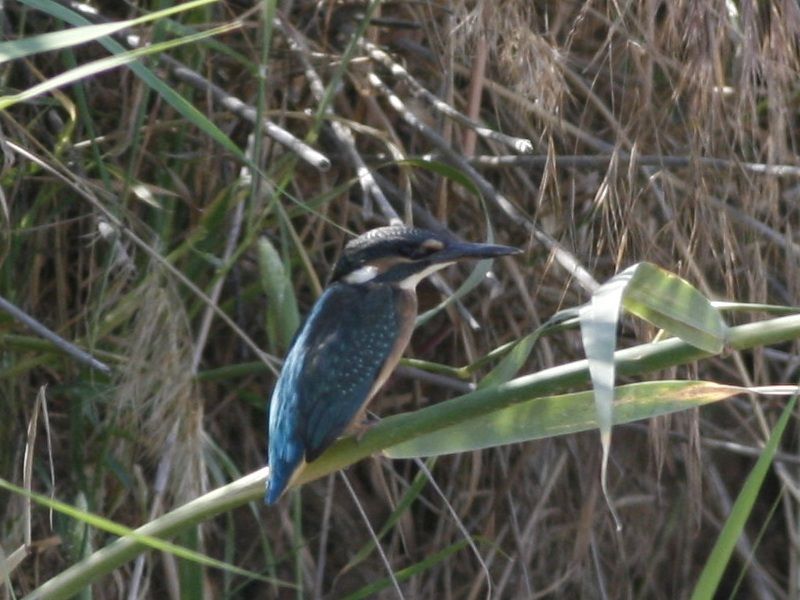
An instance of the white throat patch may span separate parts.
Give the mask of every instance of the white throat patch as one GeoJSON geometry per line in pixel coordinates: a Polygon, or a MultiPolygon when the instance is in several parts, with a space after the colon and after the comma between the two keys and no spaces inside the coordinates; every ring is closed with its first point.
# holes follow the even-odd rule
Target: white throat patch
{"type": "Polygon", "coordinates": [[[456,263],[454,262],[436,263],[431,265],[423,271],[414,274],[401,281],[399,285],[401,289],[413,291],[421,280],[435,272],[456,263]]]}
{"type": "Polygon", "coordinates": [[[371,265],[365,265],[355,270],[344,277],[343,279],[346,283],[353,284],[359,284],[368,282],[375,278],[380,272],[377,266],[371,265]]]}

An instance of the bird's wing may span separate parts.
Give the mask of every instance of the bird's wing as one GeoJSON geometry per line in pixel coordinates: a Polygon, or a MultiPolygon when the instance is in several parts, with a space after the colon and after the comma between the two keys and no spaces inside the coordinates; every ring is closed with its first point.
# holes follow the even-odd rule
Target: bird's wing
{"type": "Polygon", "coordinates": [[[372,387],[395,346],[400,329],[393,290],[387,286],[355,285],[333,285],[315,307],[297,343],[302,345],[303,366],[297,381],[299,417],[298,434],[304,443],[306,460],[311,461],[318,457],[348,426],[369,398],[372,387]]]}

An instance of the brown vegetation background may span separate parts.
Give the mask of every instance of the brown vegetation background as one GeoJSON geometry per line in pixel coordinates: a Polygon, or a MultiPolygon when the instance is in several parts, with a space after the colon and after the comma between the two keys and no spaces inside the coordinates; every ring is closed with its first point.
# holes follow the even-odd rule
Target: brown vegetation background
{"type": "MultiPolygon", "coordinates": [[[[331,123],[350,129],[355,150],[402,217],[412,210],[417,226],[437,220],[467,240],[486,239],[485,213],[471,190],[436,171],[394,161],[429,154],[463,172],[467,160],[498,196],[484,195],[498,241],[525,248],[525,255],[496,262],[492,278],[463,299],[464,310],[446,310],[417,330],[406,356],[460,367],[531,331],[559,309],[585,303],[595,282],[644,259],[681,275],[712,299],[797,306],[800,289],[799,203],[800,9],[796,1],[383,2],[365,35],[443,102],[495,130],[533,141],[531,156],[492,166],[488,157],[522,155],[446,116],[362,46],[341,62],[366,6],[301,0],[281,2],[268,53],[264,48],[265,19],[261,3],[231,0],[175,17],[186,27],[201,28],[239,18],[243,25],[232,33],[166,53],[200,75],[200,84],[177,76],[175,63],[144,59],[159,77],[256,159],[263,173],[243,172],[240,160],[123,66],[0,112],[4,152],[0,293],[64,337],[90,349],[113,366],[113,377],[96,374],[51,349],[10,318],[0,317],[1,476],[19,483],[36,392],[46,383],[49,441],[37,438],[33,489],[133,527],[265,463],[266,404],[275,376],[209,304],[214,304],[275,359],[282,356],[287,342],[269,321],[255,245],[266,235],[284,260],[301,315],[309,311],[347,238],[386,222],[392,211],[367,199],[352,152],[342,146],[331,123]],[[252,136],[254,127],[201,82],[212,82],[330,158],[331,169],[320,171],[269,137],[252,136]],[[322,103],[313,91],[311,68],[327,86],[345,65],[317,136],[313,119],[322,103]],[[370,77],[374,73],[403,101],[405,118],[370,77]],[[446,153],[415,121],[442,137],[446,153]],[[193,282],[208,298],[187,287],[178,274],[193,282]]],[[[488,568],[493,598],[686,598],[784,401],[739,397],[708,408],[615,429],[608,484],[624,528],[617,533],[599,488],[599,440],[594,432],[439,459],[432,470],[441,495],[429,483],[381,541],[393,570],[422,565],[400,584],[405,598],[482,598],[487,594],[486,572],[465,540],[463,525],[488,568]]],[[[300,592],[195,567],[154,552],[93,586],[94,598],[117,598],[137,588],[142,597],[344,597],[388,576],[378,552],[346,567],[371,538],[358,508],[337,476],[312,483],[273,509],[256,504],[232,512],[177,540],[225,561],[302,586],[300,592]]],[[[792,427],[723,582],[723,598],[796,598],[799,592],[797,432],[792,427]]],[[[38,510],[32,514],[36,551],[11,580],[22,594],[109,541],[105,535],[38,510]]],[[[696,378],[743,385],[794,383],[799,375],[795,344],[724,356],[651,377],[696,378]]],[[[373,458],[348,469],[347,476],[373,528],[379,531],[419,469],[413,462],[373,458]]],[[[372,407],[378,415],[399,413],[455,396],[465,382],[428,380],[407,369],[392,378],[372,407]]],[[[27,88],[75,65],[109,54],[95,43],[12,62],[1,78],[6,94],[27,88]]],[[[584,357],[574,330],[542,339],[524,370],[530,372],[584,357]]],[[[28,7],[4,5],[5,39],[62,29],[65,24],[28,7]]],[[[22,542],[21,500],[0,496],[0,540],[6,553],[22,542]]],[[[119,21],[159,7],[140,1],[95,3],[102,16],[119,21]]],[[[619,346],[645,342],[656,332],[626,317],[619,346]]],[[[182,32],[163,21],[136,29],[146,40],[166,40],[182,32]]],[[[427,282],[419,288],[423,309],[441,302],[441,292],[427,282]]],[[[459,267],[443,274],[454,288],[469,274],[459,267]]],[[[728,313],[729,324],[752,320],[754,313],[728,313]]],[[[397,597],[389,583],[373,597],[397,597]]]]}

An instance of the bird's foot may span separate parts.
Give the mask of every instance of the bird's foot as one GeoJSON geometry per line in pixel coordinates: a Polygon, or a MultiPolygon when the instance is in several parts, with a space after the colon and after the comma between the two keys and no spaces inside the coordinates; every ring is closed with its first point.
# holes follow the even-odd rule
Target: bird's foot
{"type": "Polygon", "coordinates": [[[364,435],[371,429],[380,422],[381,418],[372,413],[366,413],[361,419],[357,419],[355,423],[351,426],[351,430],[354,436],[356,443],[360,443],[364,435]]]}

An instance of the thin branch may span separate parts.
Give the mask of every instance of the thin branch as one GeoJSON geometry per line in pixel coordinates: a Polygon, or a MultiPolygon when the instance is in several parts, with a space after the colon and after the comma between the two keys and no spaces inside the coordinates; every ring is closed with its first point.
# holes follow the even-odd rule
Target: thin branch
{"type": "Polygon", "coordinates": [[[412,94],[429,102],[433,108],[442,114],[471,129],[478,135],[487,139],[495,141],[509,147],[519,153],[528,154],[533,151],[533,144],[531,140],[508,135],[489,128],[456,110],[449,104],[441,99],[431,92],[415,79],[404,67],[399,64],[387,53],[368,41],[362,39],[362,46],[372,59],[385,66],[393,76],[403,79],[411,88],[412,94]]]}
{"type": "Polygon", "coordinates": [[[615,154],[587,155],[559,155],[555,156],[539,155],[508,155],[490,156],[486,155],[473,157],[469,162],[475,166],[491,168],[512,167],[544,167],[550,162],[558,168],[605,167],[613,160],[626,165],[667,167],[678,168],[696,165],[720,169],[740,169],[759,174],[782,177],[800,177],[800,167],[791,165],[780,165],[739,161],[714,157],[663,155],[649,155],[631,154],[621,151],[615,154]]]}
{"type": "Polygon", "coordinates": [[[520,210],[507,198],[499,192],[462,156],[455,152],[445,140],[435,131],[429,127],[408,109],[403,101],[374,73],[368,73],[367,80],[377,91],[386,97],[390,105],[401,117],[404,121],[419,132],[440,151],[446,160],[461,170],[469,177],[484,196],[495,205],[511,220],[524,228],[551,251],[558,262],[588,291],[592,291],[599,286],[591,275],[580,263],[575,256],[563,247],[560,243],[547,233],[536,227],[531,218],[520,210]]]}
{"type": "Polygon", "coordinates": [[[111,373],[110,367],[104,363],[96,359],[86,352],[60,336],[4,298],[0,297],[0,309],[4,311],[36,333],[49,341],[58,348],[78,361],[104,373],[111,373]]]}
{"type": "MultiPolygon", "coordinates": [[[[166,66],[174,77],[206,93],[221,106],[251,124],[256,123],[258,113],[257,109],[231,94],[180,62],[163,53],[158,56],[159,61],[166,66]]],[[[314,149],[285,129],[266,119],[261,119],[264,133],[296,154],[304,161],[321,171],[328,171],[332,162],[326,156],[314,149]]],[[[98,13],[95,9],[87,4],[70,0],[53,0],[58,3],[73,10],[92,23],[107,23],[112,22],[98,13]]],[[[127,34],[123,31],[111,36],[132,49],[143,46],[140,36],[127,34]]]]}
{"type": "Polygon", "coordinates": [[[395,371],[396,375],[427,383],[463,394],[476,390],[475,384],[444,375],[409,366],[398,366],[395,371]]]}
{"type": "MultiPolygon", "coordinates": [[[[208,93],[214,101],[227,110],[255,126],[258,113],[256,107],[246,103],[205,78],[196,72],[168,56],[161,54],[160,61],[167,66],[174,77],[200,90],[208,93]]],[[[330,169],[331,163],[330,159],[270,120],[263,118],[262,122],[263,132],[277,142],[297,154],[299,158],[321,171],[326,171],[330,169]]]]}
{"type": "MultiPolygon", "coordinates": [[[[361,187],[364,193],[364,202],[363,206],[365,219],[371,218],[371,200],[374,199],[383,215],[391,223],[403,223],[398,214],[391,205],[358,151],[355,142],[352,132],[349,128],[337,119],[330,119],[329,124],[337,140],[354,166],[361,187]]],[[[290,48],[300,60],[313,95],[319,103],[323,102],[326,92],[322,80],[308,59],[309,48],[302,36],[290,25],[281,19],[277,19],[275,23],[285,35],[290,48]]],[[[325,110],[325,115],[333,115],[332,109],[328,106],[325,110]]]]}
{"type": "Polygon", "coordinates": [[[157,264],[161,266],[207,305],[211,307],[221,320],[226,323],[268,368],[277,374],[276,365],[278,361],[263,351],[259,347],[252,339],[232,318],[213,302],[205,293],[184,274],[149,245],[128,227],[124,225],[123,221],[101,203],[90,188],[85,183],[74,178],[74,174],[70,172],[63,173],[23,147],[13,142],[8,142],[8,146],[15,152],[31,161],[69,186],[99,211],[110,224],[116,227],[157,264]]]}

